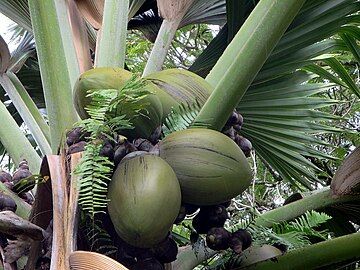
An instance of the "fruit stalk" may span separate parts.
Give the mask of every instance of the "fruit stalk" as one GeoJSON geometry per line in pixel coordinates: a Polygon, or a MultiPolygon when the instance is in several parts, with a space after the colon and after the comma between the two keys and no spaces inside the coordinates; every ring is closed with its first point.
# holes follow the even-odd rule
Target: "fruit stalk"
{"type": "Polygon", "coordinates": [[[360,233],[355,233],[322,242],[302,248],[293,250],[283,255],[277,256],[275,259],[263,261],[248,267],[242,267],[232,269],[237,270],[243,269],[250,270],[281,270],[290,269],[294,270],[311,269],[317,269],[321,267],[325,269],[329,269],[331,265],[338,263],[352,261],[356,261],[360,259],[360,233]]]}

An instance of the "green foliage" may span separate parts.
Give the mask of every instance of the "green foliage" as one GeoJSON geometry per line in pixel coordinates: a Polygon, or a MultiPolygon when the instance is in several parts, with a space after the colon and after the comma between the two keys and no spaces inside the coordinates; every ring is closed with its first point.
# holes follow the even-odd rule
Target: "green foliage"
{"type": "Polygon", "coordinates": [[[31,175],[31,176],[24,178],[20,180],[13,186],[12,191],[18,194],[24,193],[29,191],[33,189],[35,186],[36,185],[41,184],[46,182],[44,178],[40,175],[31,175]]]}
{"type": "Polygon", "coordinates": [[[87,214],[82,213],[81,220],[81,228],[90,251],[94,251],[108,256],[117,252],[117,248],[114,243],[113,239],[110,236],[104,229],[104,225],[101,218],[97,216],[95,220],[87,214]]]}
{"type": "MultiPolygon", "coordinates": [[[[209,44],[216,32],[212,30],[214,27],[210,28],[210,26],[205,24],[199,24],[197,25],[190,25],[182,28],[177,31],[164,64],[165,68],[182,68],[186,69],[190,67],[195,60],[209,44]]],[[[132,72],[141,74],[144,69],[152,47],[152,43],[148,41],[140,31],[133,30],[128,32],[127,43],[126,64],[132,72]]]]}
{"type": "MultiPolygon", "coordinates": [[[[293,221],[286,223],[275,224],[272,228],[273,232],[278,235],[283,239],[289,239],[286,241],[290,244],[289,247],[298,248],[308,244],[310,244],[309,237],[314,236],[319,238],[325,240],[327,239],[328,235],[327,231],[319,231],[315,230],[315,228],[331,219],[331,217],[324,213],[319,213],[315,211],[308,211],[303,215],[293,221]],[[299,240],[297,245],[296,243],[297,239],[299,240]],[[292,241],[296,241],[293,244],[292,241]]],[[[285,241],[281,243],[286,244],[285,241]]]]}
{"type": "Polygon", "coordinates": [[[194,103],[190,104],[180,104],[178,108],[174,109],[174,107],[172,110],[165,120],[165,122],[163,128],[164,135],[166,136],[172,133],[173,132],[182,130],[186,129],[191,125],[198,114],[201,108],[201,107],[200,103],[196,100],[194,103]]]}
{"type": "Polygon", "coordinates": [[[329,234],[325,231],[317,231],[315,228],[332,218],[324,213],[319,213],[315,211],[309,211],[305,213],[305,214],[290,222],[276,223],[270,228],[265,227],[256,225],[252,223],[245,224],[243,223],[236,225],[234,229],[241,227],[242,228],[246,227],[247,230],[251,233],[253,240],[253,245],[258,245],[279,243],[284,244],[290,249],[299,248],[311,244],[308,237],[314,236],[318,237],[324,240],[326,240],[329,234]]]}
{"type": "Polygon", "coordinates": [[[107,157],[103,157],[99,155],[102,145],[102,141],[92,141],[85,146],[84,153],[80,163],[77,168],[76,173],[81,175],[80,182],[79,199],[79,203],[83,211],[89,212],[90,216],[93,218],[96,213],[104,212],[107,205],[107,185],[110,180],[110,177],[113,165],[108,159],[107,157]]]}

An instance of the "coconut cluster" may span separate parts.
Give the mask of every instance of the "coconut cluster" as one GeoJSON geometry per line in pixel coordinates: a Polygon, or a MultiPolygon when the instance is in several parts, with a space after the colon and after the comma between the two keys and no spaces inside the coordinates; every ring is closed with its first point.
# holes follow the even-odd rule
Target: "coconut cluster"
{"type": "MultiPolygon", "coordinates": [[[[34,198],[32,194],[29,190],[33,187],[35,183],[33,179],[29,178],[33,175],[32,174],[29,169],[28,163],[26,160],[22,160],[19,164],[15,172],[11,175],[10,173],[3,170],[0,171],[0,181],[10,190],[19,195],[19,197],[29,204],[32,205],[34,201],[34,198]]],[[[15,212],[16,208],[15,206],[15,210],[7,209],[15,212]]],[[[0,205],[2,202],[0,200],[0,205]]]]}
{"type": "MultiPolygon", "coordinates": [[[[156,153],[157,149],[157,144],[161,137],[161,127],[158,127],[150,136],[148,139],[143,138],[139,138],[131,141],[124,137],[120,136],[111,140],[105,137],[101,137],[98,139],[102,141],[102,148],[99,155],[103,156],[108,157],[110,161],[114,162],[114,168],[116,168],[119,164],[125,157],[130,158],[136,155],[140,155],[146,152],[156,153]]],[[[85,145],[89,142],[89,138],[90,134],[79,127],[76,127],[68,132],[66,142],[68,147],[66,153],[68,155],[84,151],[85,145]]]]}
{"type": "MultiPolygon", "coordinates": [[[[243,117],[235,111],[226,123],[223,133],[205,128],[191,128],[174,132],[164,137],[161,126],[170,112],[181,104],[191,104],[196,100],[203,105],[211,93],[212,87],[202,78],[188,71],[172,69],[149,75],[145,79],[147,83],[142,86],[152,94],[138,102],[147,104],[146,111],[131,118],[134,129],[118,131],[123,135],[112,138],[104,137],[97,138],[102,144],[100,155],[108,157],[114,164],[112,179],[108,187],[108,200],[107,214],[100,220],[107,220],[104,228],[115,241],[118,249],[116,259],[130,269],[164,269],[164,264],[172,262],[176,259],[178,247],[170,232],[173,224],[179,224],[186,218],[193,218],[194,233],[206,235],[207,247],[216,250],[224,250],[230,248],[239,253],[251,245],[251,237],[244,229],[231,233],[224,228],[225,222],[229,217],[226,209],[229,205],[229,201],[243,192],[250,185],[252,177],[251,169],[246,159],[252,148],[251,143],[239,134],[243,123],[243,117]],[[195,85],[194,89],[183,86],[185,85],[195,85]]],[[[92,102],[88,92],[98,89],[122,89],[132,76],[130,72],[117,68],[96,68],[82,74],[76,84],[74,94],[74,104],[82,120],[89,117],[85,109],[92,102]]],[[[76,127],[67,134],[67,154],[83,151],[91,135],[76,127]]]]}
{"type": "Polygon", "coordinates": [[[236,143],[240,148],[242,150],[246,157],[249,157],[252,149],[252,145],[250,141],[246,138],[242,136],[239,134],[242,128],[244,122],[244,118],[243,117],[240,113],[235,110],[234,110],[223,129],[222,132],[236,142],[236,143]]]}
{"type": "MultiPolygon", "coordinates": [[[[251,245],[251,235],[245,230],[239,230],[231,233],[224,228],[225,223],[229,216],[226,208],[230,206],[230,200],[216,205],[201,205],[202,201],[197,205],[186,202],[186,195],[177,216],[173,223],[178,225],[186,218],[193,218],[192,223],[195,234],[205,234],[207,246],[214,250],[225,250],[231,248],[235,253],[240,253],[251,245]]],[[[122,253],[115,258],[130,269],[164,269],[164,264],[169,263],[175,260],[178,252],[178,247],[174,239],[169,235],[164,239],[158,243],[146,248],[132,245],[131,241],[127,240],[121,238],[121,232],[115,230],[111,219],[107,216],[109,226],[106,228],[113,238],[117,239],[117,247],[122,253]]],[[[130,140],[122,136],[110,140],[105,137],[98,139],[102,141],[102,148],[99,155],[108,157],[114,164],[114,173],[121,163],[123,164],[130,160],[150,153],[150,154],[161,157],[171,165],[176,167],[176,164],[172,162],[170,155],[166,155],[172,147],[168,147],[166,142],[161,143],[162,133],[161,127],[157,127],[149,137],[130,140]]],[[[240,130],[243,122],[242,116],[238,113],[234,112],[227,123],[225,135],[231,138],[242,151],[245,155],[249,155],[251,148],[251,143],[246,139],[235,133],[240,130]]],[[[80,128],[77,127],[67,133],[67,154],[72,154],[78,152],[83,151],[90,135],[80,128]]],[[[201,137],[192,138],[191,135],[185,135],[185,140],[201,140],[201,137]]],[[[206,131],[212,133],[204,136],[212,137],[215,131],[206,131]]],[[[191,144],[188,148],[192,150],[191,144]]]]}
{"type": "Polygon", "coordinates": [[[229,219],[229,215],[226,208],[230,206],[231,202],[230,201],[219,205],[209,206],[200,207],[200,211],[196,214],[192,221],[192,225],[197,235],[202,234],[206,234],[206,242],[208,247],[214,250],[225,250],[230,248],[236,253],[240,254],[244,250],[250,247],[252,242],[251,235],[245,229],[240,229],[232,233],[225,229],[224,226],[227,219],[229,219]]]}

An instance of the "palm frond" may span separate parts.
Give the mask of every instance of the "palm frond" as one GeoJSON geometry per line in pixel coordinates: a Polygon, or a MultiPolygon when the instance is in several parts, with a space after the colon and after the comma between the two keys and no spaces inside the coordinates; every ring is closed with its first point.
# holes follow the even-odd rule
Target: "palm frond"
{"type": "Polygon", "coordinates": [[[28,31],[32,31],[32,29],[30,15],[28,7],[28,1],[26,0],[5,0],[0,2],[0,12],[28,31]]]}
{"type": "Polygon", "coordinates": [[[291,85],[289,82],[299,74],[294,74],[294,76],[284,76],[277,78],[275,82],[270,81],[266,84],[255,85],[250,88],[238,106],[238,110],[244,117],[244,122],[243,127],[240,133],[251,141],[258,155],[280,174],[284,179],[296,185],[299,183],[304,186],[310,188],[312,183],[318,181],[315,172],[320,170],[310,162],[306,157],[314,157],[322,159],[332,159],[332,157],[319,151],[314,148],[315,145],[321,145],[326,144],[313,135],[321,133],[338,132],[341,130],[321,123],[322,122],[328,123],[340,118],[317,110],[337,103],[337,101],[322,98],[312,97],[314,95],[326,91],[335,85],[329,84],[305,84],[291,85]]]}
{"type": "Polygon", "coordinates": [[[16,73],[20,70],[27,60],[30,57],[35,55],[35,42],[33,36],[30,32],[25,31],[22,36],[20,40],[19,44],[16,48],[12,53],[8,69],[10,71],[16,73]]]}

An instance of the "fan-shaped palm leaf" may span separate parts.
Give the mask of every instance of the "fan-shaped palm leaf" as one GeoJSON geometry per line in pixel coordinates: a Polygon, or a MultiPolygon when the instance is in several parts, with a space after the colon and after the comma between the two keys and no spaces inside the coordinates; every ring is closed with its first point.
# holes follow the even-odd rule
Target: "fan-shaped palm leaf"
{"type": "MultiPolygon", "coordinates": [[[[325,90],[332,85],[316,84],[307,85],[303,84],[315,76],[304,72],[299,72],[298,69],[302,68],[324,77],[330,81],[352,90],[355,94],[359,94],[358,88],[339,62],[332,57],[335,52],[350,51],[356,54],[359,50],[356,41],[359,37],[360,31],[358,27],[358,15],[353,15],[360,10],[360,3],[354,0],[328,1],[318,1],[308,0],[273,51],[238,105],[238,110],[243,114],[245,121],[241,133],[252,141],[253,145],[259,156],[280,173],[282,177],[294,183],[300,183],[310,188],[310,183],[317,180],[314,172],[318,169],[308,161],[305,157],[330,158],[318,152],[312,147],[321,142],[313,137],[314,133],[333,132],[338,130],[318,123],[333,121],[336,117],[319,111],[320,107],[332,105],[335,101],[310,97],[315,94],[325,90]],[[338,33],[343,37],[351,37],[351,40],[338,38],[326,39],[338,33]],[[325,63],[327,67],[316,65],[318,62],[325,63]]],[[[242,24],[233,19],[228,21],[228,26],[224,27],[190,69],[203,76],[212,68],[228,43],[229,31],[234,24],[242,24]]],[[[214,85],[219,81],[219,77],[212,76],[208,81],[214,85]]],[[[243,13],[232,17],[237,19],[246,17],[243,13]]]]}

